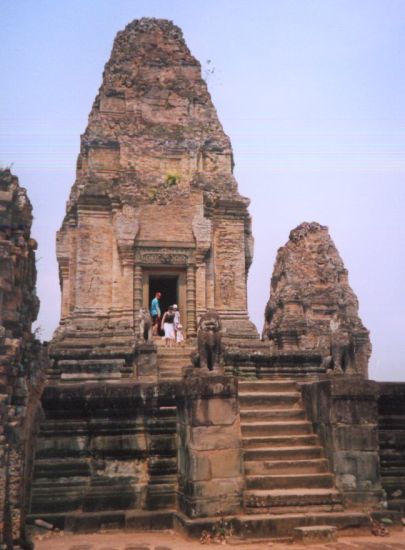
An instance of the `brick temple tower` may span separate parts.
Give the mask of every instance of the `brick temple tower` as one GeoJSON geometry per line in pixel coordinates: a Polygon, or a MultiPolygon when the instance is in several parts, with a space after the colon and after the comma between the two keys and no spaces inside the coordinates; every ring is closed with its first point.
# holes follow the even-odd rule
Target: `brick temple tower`
{"type": "Polygon", "coordinates": [[[57,237],[57,252],[62,293],[61,323],[54,340],[54,349],[62,349],[73,340],[88,347],[112,345],[128,353],[132,347],[139,308],[148,306],[156,291],[161,290],[163,310],[172,303],[178,303],[183,324],[189,337],[195,336],[198,317],[210,307],[219,310],[227,336],[257,338],[256,330],[248,319],[246,281],[252,255],[251,223],[247,208],[249,201],[239,194],[233,172],[233,157],[230,141],[223,131],[201,73],[200,63],[191,55],[179,28],[167,20],[142,19],[131,23],[116,37],[110,59],[105,67],[102,84],[91,111],[87,128],[81,138],[81,148],[77,163],[77,175],[67,206],[65,218],[57,237]]]}

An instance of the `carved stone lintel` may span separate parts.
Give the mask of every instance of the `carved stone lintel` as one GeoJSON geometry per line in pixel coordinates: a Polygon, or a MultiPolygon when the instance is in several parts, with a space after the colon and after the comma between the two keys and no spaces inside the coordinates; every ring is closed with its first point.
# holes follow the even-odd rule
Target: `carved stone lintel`
{"type": "Polygon", "coordinates": [[[165,265],[186,266],[194,262],[193,253],[193,249],[179,248],[155,248],[149,247],[151,248],[140,248],[136,249],[135,258],[136,262],[145,265],[165,265]]]}

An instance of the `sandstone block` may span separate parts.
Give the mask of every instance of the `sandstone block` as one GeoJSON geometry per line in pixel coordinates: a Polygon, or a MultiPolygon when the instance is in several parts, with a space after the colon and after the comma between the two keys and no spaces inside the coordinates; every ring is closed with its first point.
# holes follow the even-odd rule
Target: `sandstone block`
{"type": "Polygon", "coordinates": [[[238,412],[238,406],[235,398],[223,398],[219,397],[214,399],[198,399],[192,403],[191,414],[192,419],[191,421],[193,426],[205,426],[234,425],[238,412]]]}
{"type": "Polygon", "coordinates": [[[241,495],[237,494],[238,495],[229,495],[225,497],[212,497],[208,499],[204,498],[188,498],[182,495],[179,500],[179,504],[181,511],[191,518],[218,517],[219,514],[225,514],[230,515],[239,513],[241,506],[241,495]]]}
{"type": "Polygon", "coordinates": [[[219,478],[236,477],[241,476],[242,470],[242,462],[240,449],[228,449],[224,450],[218,450],[214,452],[210,452],[210,466],[212,478],[219,478]]]}
{"type": "Polygon", "coordinates": [[[201,499],[202,498],[208,499],[213,498],[223,499],[225,500],[228,496],[233,497],[236,495],[241,495],[243,488],[243,480],[240,478],[227,478],[223,479],[219,479],[204,481],[188,482],[186,493],[188,497],[201,499]]]}
{"type": "Polygon", "coordinates": [[[331,413],[331,422],[339,424],[346,424],[350,425],[357,424],[377,424],[377,412],[376,401],[360,400],[353,399],[348,396],[347,398],[343,399],[335,400],[331,413]]]}
{"type": "Polygon", "coordinates": [[[337,449],[344,450],[349,450],[376,451],[378,448],[378,431],[376,425],[362,426],[357,425],[351,426],[338,426],[332,428],[334,443],[337,449]]]}
{"type": "Polygon", "coordinates": [[[188,479],[191,481],[207,481],[212,478],[211,467],[211,461],[209,455],[206,453],[202,453],[188,453],[189,460],[187,472],[188,479]]]}
{"type": "Polygon", "coordinates": [[[230,448],[239,449],[241,444],[240,438],[239,423],[235,422],[233,426],[208,426],[191,428],[190,433],[189,445],[192,450],[207,450],[230,449],[230,448]]]}
{"type": "Polygon", "coordinates": [[[380,472],[379,457],[375,452],[357,451],[352,450],[344,452],[338,453],[336,457],[336,469],[340,472],[337,478],[338,486],[351,489],[380,489],[380,472]]]}

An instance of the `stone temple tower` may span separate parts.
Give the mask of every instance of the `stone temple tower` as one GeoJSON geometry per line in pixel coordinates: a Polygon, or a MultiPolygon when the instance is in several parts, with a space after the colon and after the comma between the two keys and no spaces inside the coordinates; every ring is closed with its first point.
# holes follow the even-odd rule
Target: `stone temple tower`
{"type": "Polygon", "coordinates": [[[82,136],[75,183],[72,188],[63,223],[57,237],[57,253],[62,293],[61,322],[54,339],[54,347],[61,349],[73,339],[86,347],[109,346],[128,351],[133,344],[139,308],[149,304],[156,291],[162,291],[162,308],[174,303],[179,304],[182,321],[188,336],[195,336],[198,316],[210,308],[217,309],[222,318],[225,335],[231,337],[258,337],[247,313],[246,279],[252,256],[251,223],[247,208],[249,201],[239,194],[233,172],[233,159],[230,141],[223,131],[201,73],[200,63],[191,55],[179,28],[169,21],[156,19],[134,20],[116,37],[110,59],[105,67],[101,86],[90,113],[88,126],[82,136]]]}

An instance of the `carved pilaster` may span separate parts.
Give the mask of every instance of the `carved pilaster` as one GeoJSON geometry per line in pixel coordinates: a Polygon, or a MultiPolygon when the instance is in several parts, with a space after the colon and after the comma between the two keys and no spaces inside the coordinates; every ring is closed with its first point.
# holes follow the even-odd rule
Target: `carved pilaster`
{"type": "Polygon", "coordinates": [[[194,265],[190,265],[187,267],[187,271],[186,278],[187,276],[186,288],[187,286],[186,295],[187,322],[187,335],[192,337],[196,335],[196,270],[194,265]]]}
{"type": "Polygon", "coordinates": [[[215,309],[215,275],[213,263],[213,258],[211,253],[206,260],[206,301],[207,309],[215,309]]]}
{"type": "Polygon", "coordinates": [[[203,254],[197,254],[196,257],[196,309],[197,317],[203,314],[207,309],[206,277],[206,265],[203,254]]]}
{"type": "Polygon", "coordinates": [[[139,265],[135,265],[134,270],[134,294],[133,292],[134,298],[134,330],[135,334],[138,334],[139,322],[139,311],[142,306],[142,300],[143,302],[142,293],[142,267],[139,265]]]}
{"type": "Polygon", "coordinates": [[[61,319],[65,319],[69,316],[70,310],[70,299],[69,301],[70,293],[69,266],[69,258],[59,258],[59,273],[61,289],[61,319]]]}
{"type": "Polygon", "coordinates": [[[127,204],[124,204],[122,209],[115,212],[114,218],[114,224],[118,249],[123,266],[128,266],[133,264],[134,258],[134,242],[139,229],[138,214],[137,210],[133,207],[127,204]]]}

